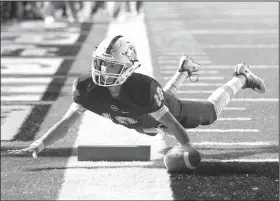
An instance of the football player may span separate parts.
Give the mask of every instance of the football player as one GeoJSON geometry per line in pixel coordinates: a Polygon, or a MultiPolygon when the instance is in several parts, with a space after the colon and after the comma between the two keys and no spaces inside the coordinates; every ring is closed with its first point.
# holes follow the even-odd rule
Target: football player
{"type": "Polygon", "coordinates": [[[148,135],[155,135],[158,133],[167,133],[175,137],[184,149],[197,151],[192,147],[186,128],[195,128],[201,125],[210,125],[215,121],[225,107],[236,93],[243,88],[250,88],[257,92],[264,93],[265,89],[264,81],[250,71],[248,65],[242,64],[237,64],[234,69],[234,75],[232,79],[213,92],[207,100],[203,101],[192,101],[180,100],[174,96],[182,83],[187,78],[193,78],[199,70],[201,66],[190,58],[186,56],[181,57],[178,70],[172,78],[163,88],[156,80],[148,76],[134,72],[140,65],[134,45],[123,36],[118,35],[112,38],[107,38],[102,41],[94,52],[92,58],[92,71],[79,77],[73,84],[73,102],[66,113],[59,122],[58,122],[39,139],[26,148],[18,150],[9,150],[10,153],[32,152],[34,157],[46,147],[65,136],[70,128],[81,115],[87,110],[104,117],[110,119],[115,123],[148,135]]]}

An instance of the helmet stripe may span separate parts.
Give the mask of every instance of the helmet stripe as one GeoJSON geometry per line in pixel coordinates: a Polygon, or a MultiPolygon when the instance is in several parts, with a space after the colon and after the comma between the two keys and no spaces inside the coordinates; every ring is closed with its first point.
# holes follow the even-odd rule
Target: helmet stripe
{"type": "Polygon", "coordinates": [[[111,52],[112,47],[114,44],[119,38],[124,37],[121,35],[117,35],[119,36],[115,36],[110,43],[107,48],[106,51],[107,54],[110,54],[110,50],[111,52]]]}

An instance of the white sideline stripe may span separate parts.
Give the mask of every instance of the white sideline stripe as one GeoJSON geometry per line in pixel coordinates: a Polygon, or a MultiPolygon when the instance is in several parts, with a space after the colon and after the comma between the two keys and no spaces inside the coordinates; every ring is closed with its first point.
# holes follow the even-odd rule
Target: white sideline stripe
{"type": "Polygon", "coordinates": [[[235,163],[237,162],[252,163],[256,163],[271,162],[279,162],[279,159],[275,158],[268,158],[264,159],[220,159],[222,160],[218,159],[202,159],[202,162],[222,162],[226,163],[227,162],[231,162],[235,163]]]}
{"type": "Polygon", "coordinates": [[[244,110],[247,108],[241,107],[228,107],[224,108],[224,110],[244,110]]]}
{"type": "MultiPolygon", "coordinates": [[[[23,122],[27,116],[31,112],[32,106],[17,106],[16,109],[18,110],[12,111],[10,112],[5,120],[3,126],[1,123],[1,141],[4,140],[12,140],[17,133],[21,126],[23,122]]],[[[15,109],[14,107],[10,107],[4,106],[2,105],[1,107],[5,109],[15,109]]]]}
{"type": "Polygon", "coordinates": [[[252,119],[252,118],[238,117],[236,118],[217,118],[217,120],[224,121],[235,121],[233,120],[242,121],[248,121],[252,119]]]}
{"type": "MultiPolygon", "coordinates": [[[[204,65],[203,68],[206,69],[233,69],[234,67],[234,65],[204,65]]],[[[250,69],[265,69],[263,70],[270,69],[279,69],[279,66],[277,65],[250,65],[250,69]]],[[[161,68],[159,69],[166,70],[174,70],[174,71],[178,69],[178,66],[163,65],[159,67],[161,68]]]]}
{"type": "Polygon", "coordinates": [[[228,146],[226,147],[231,146],[266,146],[273,145],[276,143],[266,142],[232,142],[234,143],[226,142],[217,142],[206,141],[202,142],[197,142],[191,143],[195,146],[220,146],[224,147],[222,146],[228,146]]]}
{"type": "MultiPolygon", "coordinates": [[[[206,76],[208,77],[204,76],[206,77],[200,76],[199,75],[199,80],[224,80],[224,77],[222,76],[206,76]]],[[[169,76],[164,76],[164,78],[163,76],[164,80],[169,80],[173,77],[169,76]]]]}
{"type": "MultiPolygon", "coordinates": [[[[93,162],[84,163],[77,161],[77,157],[70,157],[67,167],[81,167],[85,166],[94,167],[89,169],[83,168],[66,168],[64,181],[61,187],[58,200],[129,200],[133,199],[138,200],[174,200],[170,185],[169,173],[163,168],[153,168],[153,161],[143,163],[150,164],[150,168],[145,168],[141,167],[141,163],[130,162],[125,164],[135,164],[131,169],[126,167],[120,168],[119,163],[111,162],[110,168],[105,168],[106,162],[97,163],[93,162]],[[102,166],[98,168],[95,164],[99,164],[102,166]]],[[[78,134],[74,146],[85,144],[109,144],[119,145],[123,144],[128,145],[151,145],[151,160],[162,160],[163,156],[160,151],[166,147],[162,134],[153,138],[143,135],[139,135],[136,131],[114,124],[109,120],[87,111],[81,119],[81,123],[79,127],[78,134]],[[92,122],[98,122],[98,129],[92,131],[92,122]]],[[[131,38],[137,48],[139,56],[145,59],[141,59],[143,68],[142,71],[152,75],[152,67],[145,25],[143,20],[135,19],[133,22],[119,23],[110,22],[107,35],[111,36],[117,33],[131,38]]]]}
{"type": "MultiPolygon", "coordinates": [[[[217,70],[210,70],[206,71],[208,70],[204,71],[203,70],[198,72],[200,74],[217,74],[220,72],[217,70]]],[[[175,74],[176,71],[174,70],[162,70],[161,73],[164,74],[173,74],[171,75],[175,74]]]]}
{"type": "Polygon", "coordinates": [[[259,130],[257,129],[186,129],[188,133],[189,132],[216,132],[220,133],[235,132],[259,132],[259,130]]]}
{"type": "MultiPolygon", "coordinates": [[[[279,99],[277,98],[234,98],[230,101],[233,102],[247,102],[245,101],[252,102],[279,102],[279,99]]],[[[191,98],[180,98],[180,100],[187,100],[200,101],[204,101],[207,99],[191,98]]]]}

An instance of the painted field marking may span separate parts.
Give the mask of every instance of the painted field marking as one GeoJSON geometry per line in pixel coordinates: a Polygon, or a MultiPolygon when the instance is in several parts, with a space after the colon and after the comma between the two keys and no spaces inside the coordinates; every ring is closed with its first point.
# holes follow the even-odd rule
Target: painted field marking
{"type": "Polygon", "coordinates": [[[39,34],[37,33],[28,33],[22,34],[10,32],[1,32],[1,41],[4,41],[12,43],[20,43],[27,44],[25,43],[32,44],[38,44],[55,45],[60,44],[60,45],[64,44],[66,45],[73,44],[79,39],[80,33],[57,32],[44,32],[39,34]],[[13,37],[15,39],[4,39],[6,38],[10,37],[9,38],[13,37]]]}
{"type": "MultiPolygon", "coordinates": [[[[173,64],[177,64],[180,62],[176,59],[174,60],[157,60],[158,64],[164,64],[169,65],[173,64]]],[[[197,62],[202,65],[209,64],[213,63],[212,62],[212,61],[208,59],[204,60],[196,59],[197,62]]],[[[177,65],[176,67],[178,68],[177,65]]]]}
{"type": "MultiPolygon", "coordinates": [[[[230,101],[239,102],[247,102],[245,101],[252,102],[279,102],[279,99],[277,98],[234,98],[230,101]]],[[[180,100],[187,100],[200,101],[204,101],[207,99],[190,98],[180,98],[180,100]]]]}
{"type": "MultiPolygon", "coordinates": [[[[4,94],[22,93],[26,94],[31,93],[44,93],[46,90],[48,86],[47,85],[45,86],[36,86],[32,85],[28,86],[24,85],[25,86],[3,86],[2,84],[1,89],[1,97],[4,94]]],[[[54,90],[56,90],[55,88],[54,90]]]]}
{"type": "Polygon", "coordinates": [[[4,140],[12,140],[17,133],[21,126],[23,122],[30,113],[32,108],[32,106],[2,106],[4,105],[0,106],[5,110],[10,110],[3,124],[1,122],[1,141],[4,140]]]}
{"type": "Polygon", "coordinates": [[[243,110],[247,109],[246,108],[242,107],[227,107],[223,109],[226,110],[240,110],[238,111],[243,110]]]}
{"type": "Polygon", "coordinates": [[[184,33],[189,34],[200,35],[200,34],[204,35],[205,34],[209,34],[214,35],[212,34],[223,35],[240,34],[257,34],[255,35],[262,34],[278,34],[280,30],[276,29],[199,29],[195,30],[187,29],[186,31],[182,31],[178,30],[177,33],[180,34],[184,33]]]}
{"type": "Polygon", "coordinates": [[[217,120],[222,121],[248,121],[252,119],[252,118],[238,117],[236,118],[217,118],[217,120]]]}
{"type": "Polygon", "coordinates": [[[190,82],[188,83],[184,83],[183,82],[182,87],[188,86],[189,87],[198,87],[205,86],[203,87],[214,86],[218,86],[218,87],[223,85],[225,83],[210,83],[196,82],[198,83],[194,82],[190,82]]]}
{"type": "MultiPolygon", "coordinates": [[[[119,163],[111,163],[110,167],[106,169],[106,162],[100,162],[101,167],[91,162],[86,163],[78,162],[76,157],[70,157],[66,167],[78,167],[76,168],[66,168],[64,179],[57,200],[84,200],[88,199],[93,200],[125,200],[133,198],[138,200],[174,200],[170,185],[170,177],[165,168],[157,168],[153,161],[161,161],[164,155],[159,151],[166,147],[163,136],[159,135],[152,139],[148,136],[140,135],[135,131],[113,123],[109,120],[88,112],[86,112],[82,117],[80,125],[74,147],[80,144],[104,144],[115,144],[124,144],[151,145],[151,161],[148,169],[140,165],[148,163],[136,163],[130,162],[133,168],[127,168],[127,166],[120,168],[119,163]],[[98,123],[98,127],[94,132],[90,129],[95,119],[98,123]],[[85,165],[94,168],[77,168],[85,165]],[[111,138],[110,142],[107,138],[111,138]],[[108,188],[111,191],[108,193],[108,188]]],[[[143,58],[142,61],[143,68],[140,69],[146,74],[152,76],[153,69],[152,68],[150,52],[144,20],[139,18],[132,21],[128,21],[123,23],[116,23],[112,22],[109,24],[107,36],[113,36],[117,33],[125,36],[135,42],[139,56],[143,58]]]]}
{"type": "Polygon", "coordinates": [[[30,95],[17,95],[13,94],[9,95],[1,95],[1,101],[40,101],[43,95],[43,92],[42,94],[30,95]]]}
{"type": "Polygon", "coordinates": [[[44,77],[21,78],[5,77],[1,77],[1,84],[15,84],[19,85],[26,84],[31,84],[35,83],[42,84],[49,84],[52,80],[52,78],[44,77]]]}
{"type": "Polygon", "coordinates": [[[198,55],[206,55],[206,53],[202,51],[189,51],[189,52],[187,51],[183,53],[184,52],[176,51],[172,51],[168,50],[170,51],[166,50],[168,51],[160,51],[160,55],[166,55],[175,56],[179,56],[179,57],[183,55],[184,54],[191,56],[198,55]]]}
{"type": "MultiPolygon", "coordinates": [[[[201,74],[217,74],[221,71],[215,70],[202,70],[197,73],[201,74]]],[[[176,71],[174,70],[163,70],[162,69],[161,74],[172,74],[172,75],[176,73],[176,71]]]]}
{"type": "Polygon", "coordinates": [[[58,69],[64,60],[60,58],[19,58],[15,57],[17,58],[1,58],[1,73],[2,75],[21,74],[31,74],[29,75],[36,74],[54,74],[58,69]]]}
{"type": "MultiPolygon", "coordinates": [[[[242,49],[253,48],[259,49],[257,48],[263,49],[261,48],[273,49],[277,49],[278,47],[278,45],[276,44],[218,44],[205,44],[203,45],[198,45],[199,48],[218,49],[217,48],[234,49],[238,48],[242,49]]],[[[188,47],[188,44],[187,45],[188,47]]]]}
{"type": "Polygon", "coordinates": [[[236,132],[259,132],[259,130],[257,129],[187,129],[187,132],[212,132],[221,133],[236,132]]]}
{"type": "Polygon", "coordinates": [[[240,162],[240,163],[244,162],[245,163],[264,163],[264,162],[266,163],[279,162],[279,159],[277,158],[272,158],[256,159],[245,159],[239,158],[241,159],[202,159],[202,162],[208,162],[212,163],[213,162],[218,163],[220,162],[225,163],[229,162],[236,163],[240,162]]]}
{"type": "MultiPolygon", "coordinates": [[[[233,69],[235,65],[205,65],[201,68],[208,69],[233,69]]],[[[272,69],[279,69],[279,66],[277,65],[250,65],[250,68],[253,69],[265,69],[263,70],[272,69]]],[[[178,68],[178,66],[162,65],[161,67],[160,65],[160,69],[165,70],[177,70],[178,68]]]]}
{"type": "Polygon", "coordinates": [[[209,59],[208,55],[197,55],[189,54],[188,52],[186,53],[183,54],[183,53],[179,56],[178,54],[178,58],[174,58],[169,56],[157,56],[157,59],[160,60],[170,60],[179,59],[180,57],[181,56],[185,54],[189,56],[195,60],[209,60],[209,59]]]}
{"type": "Polygon", "coordinates": [[[182,91],[184,90],[180,90],[176,93],[179,94],[203,94],[204,93],[209,94],[213,93],[213,90],[188,90],[182,91]]]}
{"type": "Polygon", "coordinates": [[[214,147],[218,146],[227,147],[232,146],[230,147],[235,146],[261,146],[278,145],[274,143],[276,142],[262,142],[264,141],[256,142],[219,142],[209,141],[205,141],[203,142],[193,142],[192,144],[195,146],[216,146],[214,147]]]}
{"type": "MultiPolygon", "coordinates": [[[[208,77],[204,76],[206,77],[200,76],[199,75],[199,80],[224,80],[224,77],[222,76],[206,76],[208,77]]],[[[170,80],[171,78],[171,76],[164,76],[163,79],[166,80],[170,80]]]]}

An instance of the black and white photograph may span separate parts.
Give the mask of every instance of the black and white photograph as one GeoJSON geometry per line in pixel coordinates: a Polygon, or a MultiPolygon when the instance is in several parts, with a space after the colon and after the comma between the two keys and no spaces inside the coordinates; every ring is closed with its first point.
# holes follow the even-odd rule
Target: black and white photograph
{"type": "Polygon", "coordinates": [[[279,200],[279,1],[212,1],[175,1],[1,1],[1,200],[275,200],[279,200]]]}

